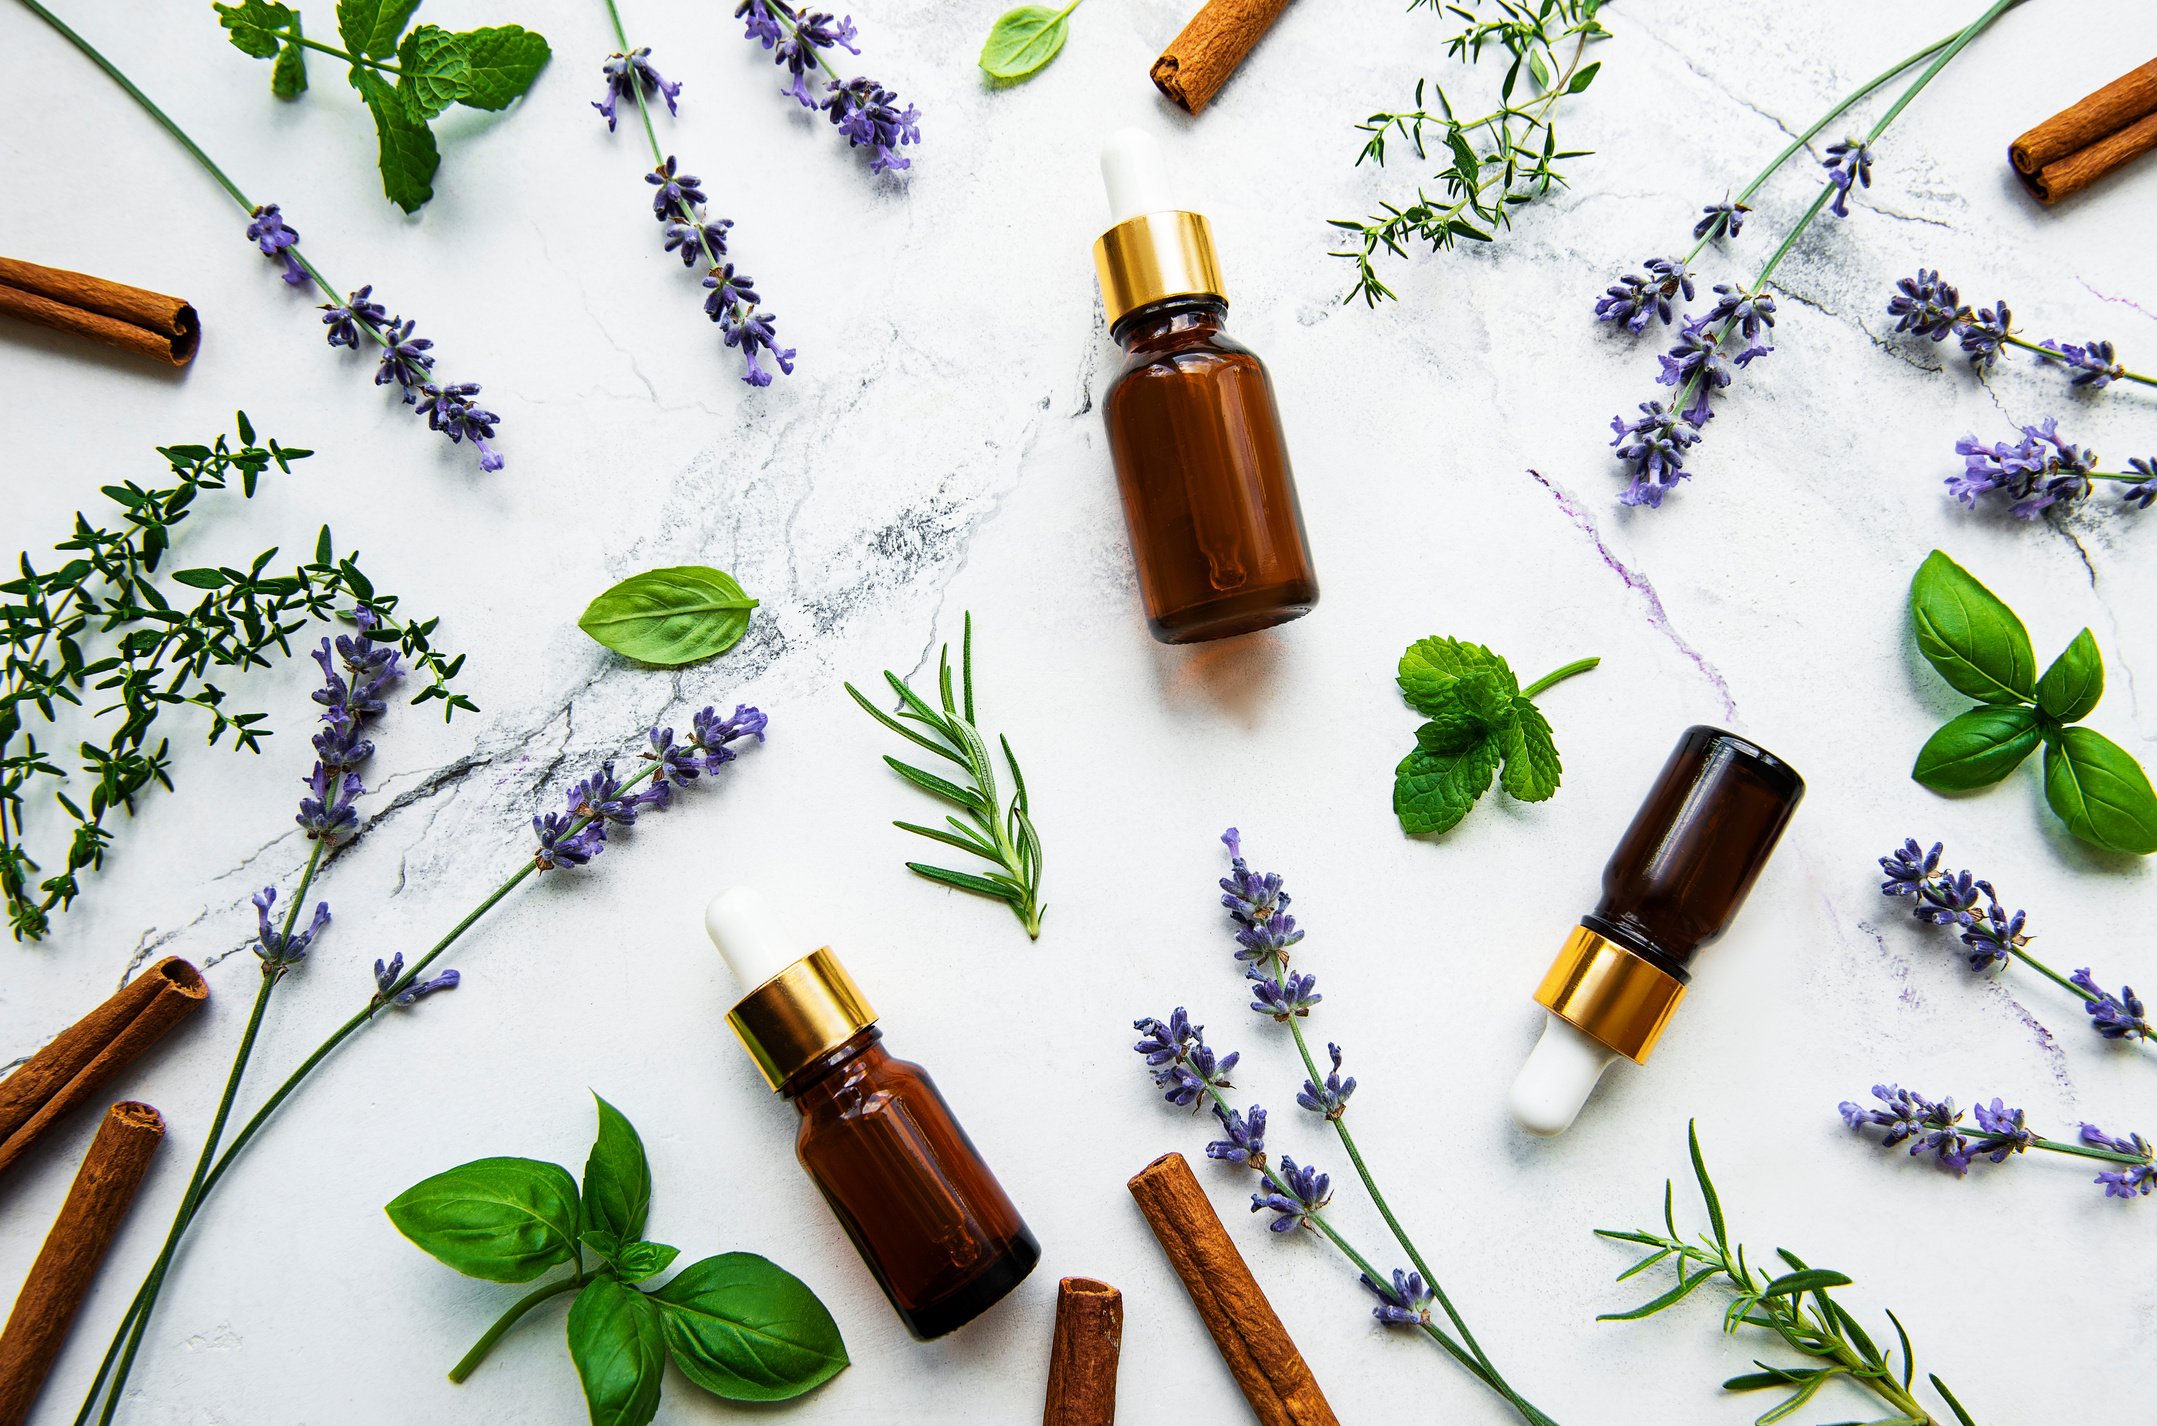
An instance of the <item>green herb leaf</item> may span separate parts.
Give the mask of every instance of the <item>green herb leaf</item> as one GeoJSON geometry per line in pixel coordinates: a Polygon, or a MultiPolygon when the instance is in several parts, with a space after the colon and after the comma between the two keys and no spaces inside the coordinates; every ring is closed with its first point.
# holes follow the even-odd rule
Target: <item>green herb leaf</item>
{"type": "Polygon", "coordinates": [[[1911,778],[1934,791],[1964,791],[1996,783],[2016,769],[2039,745],[2040,735],[2037,711],[2025,705],[1982,705],[1957,716],[1935,732],[1922,747],[1911,770],[1911,778]]]}
{"type": "Polygon", "coordinates": [[[552,55],[549,45],[542,35],[514,24],[484,28],[461,33],[469,65],[465,90],[458,100],[466,106],[486,110],[501,110],[527,92],[552,55]]]}
{"type": "Polygon", "coordinates": [[[2039,679],[2036,689],[2037,704],[2045,714],[2062,723],[2078,722],[2092,711],[2101,698],[2104,688],[2104,670],[2101,656],[2091,631],[2085,627],[2039,679]]]}
{"type": "Polygon", "coordinates": [[[1704,1268],[1690,1277],[1681,1277],[1677,1285],[1654,1299],[1626,1312],[1597,1315],[1597,1321],[1621,1321],[1641,1319],[1674,1305],[1718,1273],[1714,1268],[1704,1268]]]}
{"type": "Polygon", "coordinates": [[[567,1327],[569,1348],[586,1396],[592,1426],[646,1426],[655,1416],[660,1398],[666,1354],[659,1312],[649,1296],[609,1276],[600,1276],[582,1290],[570,1310],[567,1327]]]}
{"type": "Polygon", "coordinates": [[[1600,69],[1600,60],[1586,64],[1577,72],[1567,88],[1568,95],[1579,94],[1590,86],[1600,69]]]}
{"type": "Polygon", "coordinates": [[[420,0],[338,0],[335,11],[340,35],[346,50],[378,59],[387,59],[396,53],[399,40],[420,0]]]}
{"type": "Polygon", "coordinates": [[[620,1279],[627,1284],[642,1281],[665,1270],[679,1254],[679,1249],[671,1245],[645,1241],[629,1243],[612,1256],[620,1279]]]}
{"type": "Polygon", "coordinates": [[[463,38],[432,24],[422,24],[405,35],[397,47],[397,63],[400,72],[395,91],[412,123],[423,126],[459,100],[466,91],[471,66],[463,38]]]}
{"type": "Polygon", "coordinates": [[[175,582],[198,589],[213,590],[224,586],[229,582],[226,576],[219,570],[204,568],[175,571],[171,576],[175,582]]]}
{"type": "Polygon", "coordinates": [[[598,1114],[598,1132],[583,1173],[581,1222],[584,1227],[613,1233],[617,1241],[633,1243],[641,1237],[647,1221],[651,1192],[651,1178],[646,1154],[637,1131],[615,1107],[594,1093],[598,1114]]]}
{"type": "Polygon", "coordinates": [[[776,1401],[796,1397],[833,1377],[849,1363],[838,1328],[827,1310],[801,1281],[758,1255],[736,1252],[705,1259],[689,1266],[653,1294],[661,1315],[666,1343],[677,1367],[697,1385],[727,1400],[776,1401]]]}
{"type": "Polygon", "coordinates": [[[1910,605],[1919,651],[1952,687],[1968,696],[1989,703],[2031,703],[2035,693],[2036,664],[2027,631],[2014,612],[1946,554],[1936,549],[1925,559],[1912,582],[1910,605]]]}
{"type": "Polygon", "coordinates": [[[1416,641],[1401,655],[1396,679],[1408,703],[1427,717],[1434,717],[1446,704],[1453,682],[1467,675],[1484,671],[1495,676],[1508,696],[1518,692],[1518,684],[1505,660],[1484,646],[1448,638],[1432,637],[1416,641]]]}
{"type": "Polygon", "coordinates": [[[994,79],[1010,81],[1026,78],[1039,70],[1059,53],[1067,38],[1066,12],[1026,4],[1008,11],[994,23],[980,54],[978,65],[994,79]]]}
{"type": "Polygon", "coordinates": [[[2110,851],[2141,855],[2157,852],[2157,797],[2144,770],[2131,755],[2103,735],[2075,725],[2064,729],[2058,740],[2047,745],[2045,760],[2045,786],[2048,803],[2077,838],[2110,851]]]}
{"type": "Polygon", "coordinates": [[[1532,802],[1550,799],[1560,786],[1562,766],[1549,723],[1527,699],[1516,697],[1512,702],[1513,720],[1501,735],[1500,746],[1505,761],[1500,783],[1516,799],[1532,802]]]}
{"type": "MultiPolygon", "coordinates": [[[[271,82],[273,95],[279,99],[293,100],[306,91],[308,84],[304,48],[295,41],[286,43],[279,51],[272,69],[271,82]]],[[[300,17],[296,12],[293,17],[292,33],[296,36],[300,33],[300,17]]]]}
{"type": "Polygon", "coordinates": [[[1697,1122],[1689,1122],[1688,1133],[1690,1158],[1709,1218],[1717,1246],[1727,1252],[1728,1242],[1726,1226],[1719,1198],[1705,1165],[1697,1134],[1697,1122]]]}
{"type": "Polygon", "coordinates": [[[595,598],[578,621],[578,626],[607,648],[641,662],[672,668],[710,658],[734,646],[744,635],[757,600],[747,596],[731,575],[707,566],[681,566],[646,571],[622,581],[595,598]]]}
{"type": "Polygon", "coordinates": [[[1404,831],[1412,835],[1444,833],[1459,823],[1489,786],[1502,758],[1499,740],[1488,732],[1463,734],[1432,721],[1418,730],[1418,747],[1397,765],[1392,807],[1404,831]]]}
{"type": "Polygon", "coordinates": [[[298,14],[288,6],[269,0],[243,0],[239,5],[212,4],[221,25],[227,31],[230,43],[242,52],[256,58],[272,58],[277,56],[284,41],[284,31],[297,29],[298,14]]]}
{"type": "Polygon", "coordinates": [[[1941,1378],[1936,1374],[1927,1374],[1930,1384],[1952,1410],[1960,1426],[1976,1426],[1976,1422],[1970,1414],[1955,1397],[1941,1378]]]}
{"type": "Polygon", "coordinates": [[[578,1195],[575,1182],[561,1166],[522,1158],[503,1157],[477,1160],[437,1174],[406,1190],[386,1206],[387,1215],[402,1234],[449,1267],[467,1275],[498,1282],[526,1282],[573,1256],[578,1224],[578,1195]]]}
{"type": "Polygon", "coordinates": [[[373,115],[378,137],[378,164],[386,196],[408,213],[418,211],[432,196],[431,180],[439,165],[439,153],[429,129],[413,120],[398,93],[374,70],[354,66],[347,75],[373,115]]]}
{"type": "Polygon", "coordinates": [[[1831,1270],[1809,1268],[1780,1276],[1771,1281],[1761,1293],[1763,1297],[1795,1295],[1820,1289],[1851,1285],[1852,1280],[1842,1273],[1831,1270]]]}

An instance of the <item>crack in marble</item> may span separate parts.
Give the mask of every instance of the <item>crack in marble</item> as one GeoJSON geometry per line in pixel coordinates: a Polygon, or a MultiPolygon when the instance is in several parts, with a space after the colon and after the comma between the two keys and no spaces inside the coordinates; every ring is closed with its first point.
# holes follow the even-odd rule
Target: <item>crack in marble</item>
{"type": "Polygon", "coordinates": [[[1646,605],[1649,625],[1666,638],[1687,661],[1691,663],[1715,691],[1723,705],[1726,718],[1737,718],[1737,706],[1727,682],[1716,667],[1677,632],[1655,587],[1645,575],[1629,567],[1615,555],[1594,522],[1567,491],[1532,467],[1527,473],[1550,493],[1559,509],[1590,542],[1607,568],[1619,577],[1627,589],[1641,596],[1646,605]]]}
{"type": "Polygon", "coordinates": [[[1674,55],[1686,69],[1710,88],[1727,99],[1770,123],[1788,138],[1796,139],[1799,132],[1775,115],[1759,107],[1726,86],[1717,78],[1699,67],[1689,51],[1674,44],[1653,29],[1640,23],[1637,15],[1628,16],[1627,32],[1642,35],[1674,55]]]}

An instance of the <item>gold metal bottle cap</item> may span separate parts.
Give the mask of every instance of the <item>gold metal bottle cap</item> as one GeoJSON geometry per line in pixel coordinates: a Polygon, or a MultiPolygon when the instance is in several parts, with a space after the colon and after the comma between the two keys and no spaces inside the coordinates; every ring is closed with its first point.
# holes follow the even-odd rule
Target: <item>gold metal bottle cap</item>
{"type": "Polygon", "coordinates": [[[795,1074],[873,1024],[877,1015],[828,946],[792,963],[744,997],[728,1012],[728,1022],[775,1092],[795,1074]]]}
{"type": "Polygon", "coordinates": [[[1141,214],[1114,225],[1094,243],[1094,257],[1109,328],[1138,307],[1173,296],[1208,295],[1227,300],[1207,219],[1198,212],[1163,211],[1141,214]]]}
{"type": "Polygon", "coordinates": [[[1610,1049],[1640,1064],[1645,1062],[1686,991],[1684,983],[1622,945],[1582,926],[1576,926],[1538,987],[1534,998],[1543,1008],[1610,1049]]]}

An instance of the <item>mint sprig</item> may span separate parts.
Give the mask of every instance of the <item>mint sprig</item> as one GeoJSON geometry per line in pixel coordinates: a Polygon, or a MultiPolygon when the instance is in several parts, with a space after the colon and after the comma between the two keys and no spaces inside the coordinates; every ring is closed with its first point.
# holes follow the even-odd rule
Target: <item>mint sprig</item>
{"type": "Polygon", "coordinates": [[[1556,683],[1597,666],[1600,658],[1589,657],[1564,665],[1523,690],[1504,659],[1482,645],[1436,636],[1413,643],[1401,657],[1397,677],[1404,699],[1428,720],[1417,731],[1415,748],[1397,766],[1392,805],[1404,831],[1412,835],[1444,833],[1459,824],[1490,786],[1495,776],[1509,794],[1522,801],[1546,801],[1560,786],[1562,765],[1550,725],[1532,701],[1556,683]]]}

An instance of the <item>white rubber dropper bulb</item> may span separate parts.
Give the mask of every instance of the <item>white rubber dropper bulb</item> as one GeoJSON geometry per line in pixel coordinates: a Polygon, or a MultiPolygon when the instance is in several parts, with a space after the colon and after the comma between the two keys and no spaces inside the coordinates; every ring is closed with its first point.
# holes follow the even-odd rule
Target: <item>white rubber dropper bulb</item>
{"type": "Polygon", "coordinates": [[[1114,225],[1142,214],[1179,209],[1158,142],[1145,132],[1132,126],[1113,133],[1102,147],[1100,166],[1114,225]]]}
{"type": "Polygon", "coordinates": [[[1549,1015],[1543,1033],[1515,1079],[1508,1097],[1508,1108],[1517,1122],[1530,1133],[1546,1137],[1561,1134],[1570,1126],[1616,1054],[1557,1016],[1549,1015]]]}
{"type": "Polygon", "coordinates": [[[806,946],[789,932],[768,901],[753,887],[737,886],[720,893],[707,906],[703,917],[706,931],[744,992],[755,989],[816,948],[806,946]]]}

